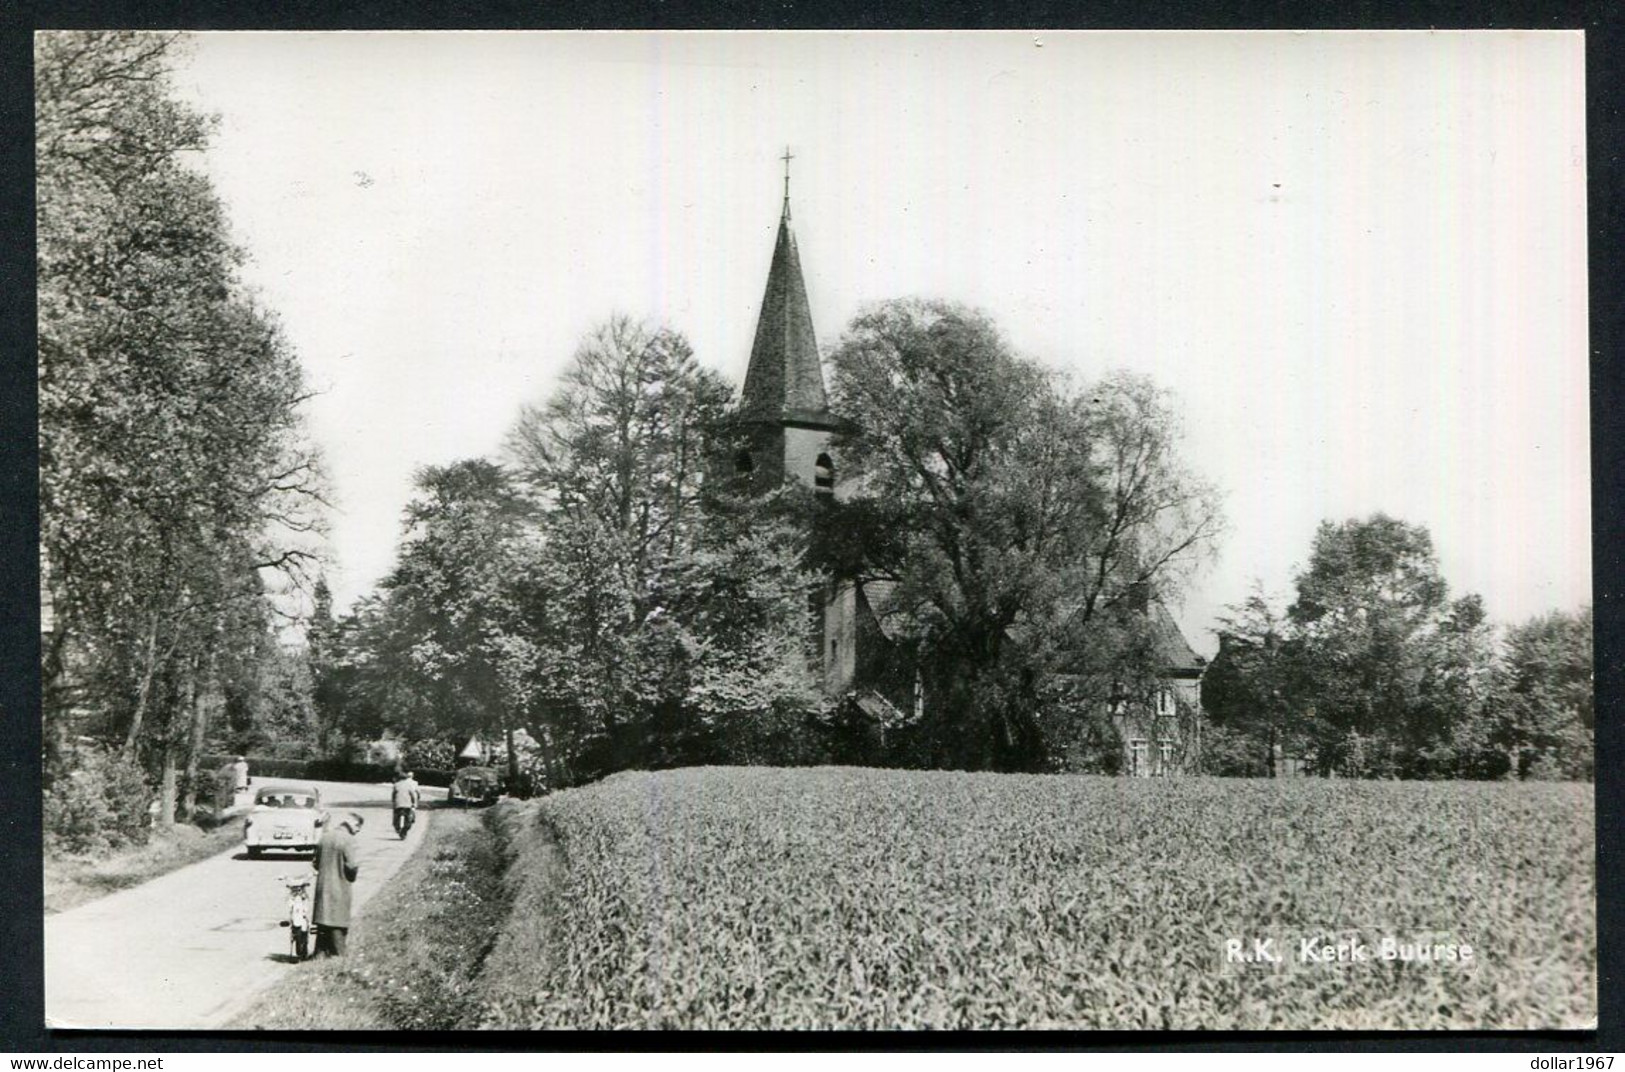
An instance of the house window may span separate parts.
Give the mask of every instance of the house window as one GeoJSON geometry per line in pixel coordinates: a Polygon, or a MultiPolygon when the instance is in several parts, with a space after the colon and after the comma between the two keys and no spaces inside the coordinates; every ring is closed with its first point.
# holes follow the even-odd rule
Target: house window
{"type": "Polygon", "coordinates": [[[1167,689],[1159,689],[1156,698],[1156,712],[1159,717],[1171,717],[1174,713],[1174,699],[1171,691],[1167,689]]]}
{"type": "Polygon", "coordinates": [[[735,462],[736,472],[740,474],[746,474],[754,471],[754,462],[752,456],[749,451],[742,450],[736,455],[735,462]]]}
{"type": "Polygon", "coordinates": [[[815,488],[821,492],[833,492],[835,477],[833,460],[828,453],[820,453],[815,460],[814,480],[815,488]]]}
{"type": "Polygon", "coordinates": [[[830,644],[830,660],[832,665],[838,666],[839,662],[839,639],[831,639],[830,644]]]}
{"type": "Polygon", "coordinates": [[[1147,764],[1147,742],[1143,739],[1131,739],[1129,746],[1129,774],[1133,777],[1146,777],[1150,773],[1147,764]]]}
{"type": "Polygon", "coordinates": [[[1164,776],[1173,773],[1173,743],[1169,740],[1159,741],[1158,774],[1164,776]]]}

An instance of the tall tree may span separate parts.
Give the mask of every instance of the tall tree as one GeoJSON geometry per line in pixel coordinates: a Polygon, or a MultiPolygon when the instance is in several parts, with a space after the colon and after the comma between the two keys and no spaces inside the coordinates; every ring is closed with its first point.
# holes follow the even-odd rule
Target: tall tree
{"type": "Polygon", "coordinates": [[[1165,397],[1144,380],[1119,374],[1084,392],[1069,391],[1057,378],[1015,353],[985,314],[942,302],[906,300],[881,304],[856,318],[833,353],[835,407],[856,428],[837,445],[849,480],[859,489],[857,501],[838,506],[831,527],[847,529],[863,542],[859,557],[865,575],[891,579],[932,673],[942,763],[1033,770],[1047,762],[1040,696],[1063,671],[1098,703],[1107,701],[1129,681],[1144,683],[1156,675],[1142,617],[1131,613],[1151,591],[1170,592],[1219,531],[1215,494],[1185,468],[1177,454],[1177,426],[1165,397]]]}
{"type": "Polygon", "coordinates": [[[1259,768],[1272,778],[1277,776],[1277,745],[1287,749],[1302,743],[1305,686],[1301,647],[1282,611],[1258,584],[1243,603],[1229,607],[1227,615],[1221,618],[1221,649],[1202,678],[1202,706],[1215,726],[1241,734],[1255,743],[1259,768]]]}
{"type": "Polygon", "coordinates": [[[1427,755],[1450,741],[1457,723],[1471,714],[1458,705],[1469,693],[1463,690],[1474,667],[1452,664],[1479,651],[1470,643],[1484,623],[1481,603],[1471,596],[1452,602],[1427,529],[1379,514],[1363,519],[1323,523],[1317,530],[1309,565],[1296,579],[1297,597],[1288,612],[1302,639],[1302,656],[1314,682],[1306,698],[1313,708],[1313,730],[1321,767],[1361,775],[1419,776],[1433,773],[1427,755]]]}
{"type": "Polygon", "coordinates": [[[205,147],[210,121],[175,101],[168,79],[173,35],[48,32],[36,36],[36,114],[42,563],[58,624],[44,663],[47,718],[85,707],[102,715],[92,728],[118,738],[127,754],[143,756],[162,780],[161,819],[172,816],[181,767],[215,705],[217,658],[224,630],[263,628],[263,619],[238,610],[264,601],[272,570],[295,576],[314,556],[308,541],[319,531],[319,464],[302,433],[299,408],[305,394],[301,371],[268,312],[258,307],[236,277],[243,255],[229,240],[223,210],[207,181],[186,159],[205,147]]]}
{"type": "Polygon", "coordinates": [[[616,316],[586,336],[549,401],[523,410],[507,446],[515,469],[542,505],[544,534],[533,596],[543,606],[531,615],[543,631],[537,643],[539,736],[558,735],[583,765],[600,769],[674,760],[685,753],[679,742],[701,739],[729,719],[807,698],[805,599],[813,581],[802,573],[800,535],[770,510],[707,489],[707,471],[733,392],[719,376],[698,366],[685,339],[673,332],[616,316]]]}
{"type": "Polygon", "coordinates": [[[416,479],[419,494],[406,508],[405,529],[396,564],[383,584],[385,603],[373,640],[379,645],[371,669],[387,679],[375,685],[390,689],[386,716],[395,727],[413,735],[502,732],[508,739],[525,712],[513,685],[526,675],[516,675],[504,664],[516,654],[516,641],[531,631],[518,601],[518,583],[527,568],[526,558],[533,539],[533,512],[499,465],[475,459],[421,470],[416,479]]]}
{"type": "Polygon", "coordinates": [[[1593,643],[1591,606],[1574,613],[1554,612],[1533,618],[1509,630],[1497,684],[1499,716],[1491,733],[1493,742],[1508,751],[1518,777],[1532,774],[1590,778],[1593,774],[1593,746],[1595,726],[1595,700],[1593,686],[1593,643]]]}

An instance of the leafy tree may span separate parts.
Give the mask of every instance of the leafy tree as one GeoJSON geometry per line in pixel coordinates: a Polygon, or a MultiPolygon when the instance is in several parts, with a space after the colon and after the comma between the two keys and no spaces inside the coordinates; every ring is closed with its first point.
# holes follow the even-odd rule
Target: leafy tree
{"type": "Polygon", "coordinates": [[[547,404],[522,411],[507,448],[517,472],[542,506],[543,537],[531,586],[535,679],[536,735],[586,771],[703,757],[704,741],[728,720],[807,700],[806,599],[812,580],[802,572],[803,543],[781,512],[707,489],[707,467],[733,392],[719,376],[698,366],[685,339],[673,332],[616,316],[586,337],[547,404]]]}
{"type": "Polygon", "coordinates": [[[1592,776],[1595,711],[1592,664],[1593,660],[1592,609],[1588,606],[1575,613],[1555,612],[1533,618],[1509,630],[1497,682],[1499,714],[1490,732],[1491,742],[1509,752],[1519,776],[1541,775],[1588,778],[1592,776]]]}
{"type": "Polygon", "coordinates": [[[405,532],[396,563],[383,585],[384,603],[368,638],[374,645],[370,665],[376,709],[383,712],[386,723],[412,737],[512,731],[525,709],[514,690],[514,674],[508,664],[529,628],[518,603],[516,579],[522,577],[531,540],[533,510],[498,465],[475,459],[421,470],[416,480],[420,495],[407,506],[405,532]]]}
{"type": "MultiPolygon", "coordinates": [[[[1301,643],[1293,636],[1291,625],[1262,588],[1255,584],[1254,591],[1240,604],[1228,608],[1229,614],[1221,619],[1221,649],[1202,678],[1202,705],[1219,733],[1209,735],[1215,750],[1222,750],[1233,737],[1248,742],[1255,753],[1252,763],[1244,764],[1272,778],[1277,776],[1276,748],[1302,744],[1305,685],[1301,643]]],[[[1231,767],[1243,766],[1231,760],[1231,767]]]]}
{"type": "Polygon", "coordinates": [[[1415,750],[1418,758],[1412,769],[1429,776],[1483,778],[1500,776],[1504,766],[1499,752],[1484,732],[1496,707],[1496,630],[1488,620],[1481,597],[1472,594],[1453,600],[1436,625],[1419,690],[1417,711],[1409,727],[1407,746],[1415,750]]]}
{"type": "Polygon", "coordinates": [[[719,375],[698,365],[685,338],[666,328],[653,328],[617,314],[588,334],[580,345],[551,397],[541,407],[525,406],[509,438],[509,452],[518,471],[552,510],[612,537],[619,546],[616,562],[634,589],[688,542],[699,519],[707,458],[705,435],[724,417],[732,390],[719,375]]]}
{"type": "Polygon", "coordinates": [[[56,626],[44,659],[46,717],[61,722],[87,711],[79,727],[119,741],[125,756],[144,760],[160,781],[160,821],[172,819],[180,783],[219,704],[221,658],[267,625],[261,613],[278,573],[297,582],[319,532],[320,471],[300,426],[303,374],[269,314],[255,304],[236,278],[243,254],[229,241],[223,210],[204,177],[186,159],[205,146],[210,121],[174,101],[167,69],[175,38],[151,34],[49,32],[36,36],[36,115],[42,578],[56,609],[56,626]]]}
{"type": "Polygon", "coordinates": [[[330,756],[343,720],[339,662],[342,650],[338,624],[334,617],[331,591],[324,577],[318,577],[312,590],[312,608],[305,634],[307,673],[311,686],[311,701],[315,723],[315,749],[319,755],[330,756]]]}
{"type": "Polygon", "coordinates": [[[1424,776],[1445,773],[1455,762],[1449,746],[1458,726],[1471,719],[1476,686],[1488,664],[1481,602],[1473,595],[1451,602],[1427,529],[1378,514],[1366,519],[1322,523],[1315,538],[1309,566],[1297,577],[1297,598],[1288,613],[1301,638],[1304,664],[1313,681],[1305,697],[1313,709],[1312,727],[1321,766],[1363,776],[1424,776]]]}
{"type": "Polygon", "coordinates": [[[1160,672],[1142,615],[1132,613],[1148,592],[1169,593],[1216,534],[1220,520],[1215,497],[1177,458],[1177,427],[1165,397],[1144,380],[1117,374],[1087,392],[1074,392],[1033,363],[1014,354],[991,321],[979,312],[941,302],[906,300],[881,304],[856,318],[833,353],[835,408],[855,426],[838,447],[859,501],[836,506],[831,525],[871,539],[858,551],[836,549],[837,559],[862,561],[861,575],[891,579],[930,674],[939,764],[1037,770],[1047,763],[1052,742],[1077,730],[1074,724],[1042,725],[1040,711],[1082,712],[1148,689],[1160,672]],[[1072,704],[1045,701],[1064,671],[1072,704]]]}

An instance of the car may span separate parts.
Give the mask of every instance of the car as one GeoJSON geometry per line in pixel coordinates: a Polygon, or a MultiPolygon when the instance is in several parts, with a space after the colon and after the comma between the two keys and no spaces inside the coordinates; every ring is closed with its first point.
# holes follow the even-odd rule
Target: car
{"type": "Polygon", "coordinates": [[[244,845],[249,857],[258,857],[268,849],[304,851],[314,850],[328,815],[322,808],[319,790],[313,786],[281,785],[262,785],[254,794],[253,803],[244,823],[244,845]]]}
{"type": "Polygon", "coordinates": [[[448,790],[448,804],[490,804],[497,800],[502,790],[502,777],[494,768],[478,766],[468,766],[457,771],[448,790]]]}

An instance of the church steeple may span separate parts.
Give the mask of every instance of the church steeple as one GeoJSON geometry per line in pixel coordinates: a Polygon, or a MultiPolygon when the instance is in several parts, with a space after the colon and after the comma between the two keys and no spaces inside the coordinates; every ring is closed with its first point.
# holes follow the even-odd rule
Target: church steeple
{"type": "Polygon", "coordinates": [[[740,413],[746,419],[770,421],[796,421],[826,425],[831,419],[805,285],[790,217],[788,164],[792,157],[786,149],[785,193],[782,212],[744,385],[740,413]]]}

